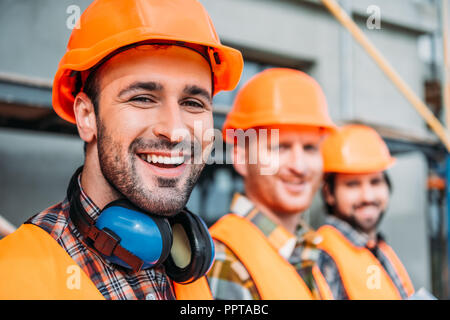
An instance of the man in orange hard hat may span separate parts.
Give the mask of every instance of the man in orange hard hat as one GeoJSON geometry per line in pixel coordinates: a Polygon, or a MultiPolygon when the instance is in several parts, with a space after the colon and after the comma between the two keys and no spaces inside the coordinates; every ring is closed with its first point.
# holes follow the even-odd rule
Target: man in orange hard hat
{"type": "Polygon", "coordinates": [[[95,0],[82,15],[79,28],[73,30],[66,52],[59,65],[53,84],[53,107],[58,115],[77,126],[78,132],[85,145],[85,162],[71,178],[65,200],[32,217],[15,232],[0,241],[0,299],[207,299],[211,297],[204,275],[213,262],[214,248],[206,226],[201,219],[184,208],[211,149],[211,142],[202,134],[213,127],[212,96],[222,90],[232,90],[239,81],[243,65],[240,51],[222,45],[204,7],[197,0],[95,0]]]}
{"type": "Polygon", "coordinates": [[[210,228],[216,247],[216,260],[207,277],[214,297],[220,299],[325,299],[331,298],[331,293],[315,262],[318,254],[316,234],[301,219],[301,214],[308,209],[321,181],[322,173],[321,141],[326,133],[335,128],[329,116],[325,97],[318,83],[305,73],[294,69],[275,68],[266,70],[254,76],[240,89],[223,127],[223,134],[227,142],[234,145],[234,167],[244,180],[245,195],[235,194],[229,212],[210,228]]]}
{"type": "Polygon", "coordinates": [[[405,299],[414,293],[413,286],[405,269],[396,254],[376,230],[388,205],[391,186],[386,170],[394,164],[395,158],[391,157],[387,146],[374,129],[360,125],[348,125],[326,138],[322,148],[325,174],[322,192],[328,215],[325,224],[317,231],[324,239],[318,246],[323,250],[318,261],[320,269],[325,277],[336,299],[405,299]]]}

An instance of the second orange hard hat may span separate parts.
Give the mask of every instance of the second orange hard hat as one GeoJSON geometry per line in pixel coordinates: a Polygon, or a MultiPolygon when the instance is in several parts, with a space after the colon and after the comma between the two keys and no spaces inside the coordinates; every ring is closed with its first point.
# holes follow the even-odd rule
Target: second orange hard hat
{"type": "Polygon", "coordinates": [[[327,137],[322,144],[322,150],[324,165],[324,172],[347,173],[369,173],[383,171],[394,165],[396,159],[392,157],[386,144],[379,134],[372,128],[362,125],[346,125],[327,137]]]}
{"type": "Polygon", "coordinates": [[[227,133],[227,129],[240,129],[244,130],[262,126],[295,125],[319,127],[329,130],[334,130],[335,126],[329,115],[326,98],[318,83],[310,76],[300,71],[286,68],[272,68],[261,72],[250,79],[239,91],[234,101],[232,109],[228,114],[223,127],[223,134],[227,142],[233,143],[233,136],[227,133]]]}
{"type": "Polygon", "coordinates": [[[239,82],[243,67],[243,58],[239,51],[221,44],[209,15],[198,0],[122,0],[118,1],[104,0],[96,0],[84,11],[80,18],[79,27],[73,30],[64,56],[60,62],[53,82],[53,106],[56,113],[64,119],[75,124],[73,111],[74,93],[76,95],[77,79],[74,75],[74,71],[86,71],[93,67],[118,49],[151,40],[170,41],[186,45],[197,45],[205,47],[211,66],[214,84],[214,93],[224,90],[232,90],[239,82]]]}

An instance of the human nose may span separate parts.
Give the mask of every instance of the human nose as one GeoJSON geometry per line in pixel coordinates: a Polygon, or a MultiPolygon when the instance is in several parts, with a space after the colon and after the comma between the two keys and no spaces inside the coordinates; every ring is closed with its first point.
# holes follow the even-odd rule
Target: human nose
{"type": "Polygon", "coordinates": [[[189,136],[189,132],[183,120],[182,114],[177,101],[173,100],[167,102],[160,110],[158,115],[159,120],[153,127],[153,134],[157,137],[164,138],[168,140],[172,143],[178,143],[184,140],[189,136]]]}

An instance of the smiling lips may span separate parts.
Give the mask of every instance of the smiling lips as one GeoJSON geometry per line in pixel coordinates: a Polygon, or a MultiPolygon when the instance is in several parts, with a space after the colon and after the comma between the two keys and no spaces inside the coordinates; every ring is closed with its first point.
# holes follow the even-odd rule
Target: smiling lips
{"type": "Polygon", "coordinates": [[[282,181],[284,185],[287,190],[293,193],[300,193],[305,191],[307,186],[307,181],[304,179],[294,179],[292,180],[282,180],[282,181]]]}
{"type": "Polygon", "coordinates": [[[377,216],[380,212],[379,206],[375,205],[363,205],[365,206],[360,206],[354,211],[357,211],[361,216],[366,217],[372,217],[377,216]]]}
{"type": "Polygon", "coordinates": [[[141,153],[137,156],[145,162],[155,175],[166,177],[175,177],[179,176],[183,173],[186,166],[186,157],[182,155],[178,155],[176,156],[168,154],[148,153],[141,153]]]}
{"type": "Polygon", "coordinates": [[[159,155],[155,154],[140,154],[139,157],[145,161],[149,163],[158,165],[159,164],[172,165],[177,166],[183,164],[185,160],[184,156],[175,156],[175,157],[159,155]]]}

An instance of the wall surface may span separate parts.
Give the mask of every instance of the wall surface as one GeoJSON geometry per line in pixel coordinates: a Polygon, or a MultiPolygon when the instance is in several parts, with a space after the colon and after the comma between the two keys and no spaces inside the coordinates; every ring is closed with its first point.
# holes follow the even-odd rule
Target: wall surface
{"type": "Polygon", "coordinates": [[[0,203],[0,214],[6,218],[16,226],[18,226],[31,216],[63,200],[66,194],[66,190],[69,180],[76,168],[83,163],[83,145],[80,139],[71,136],[50,134],[8,129],[0,129],[0,194],[2,195],[0,203]]]}

